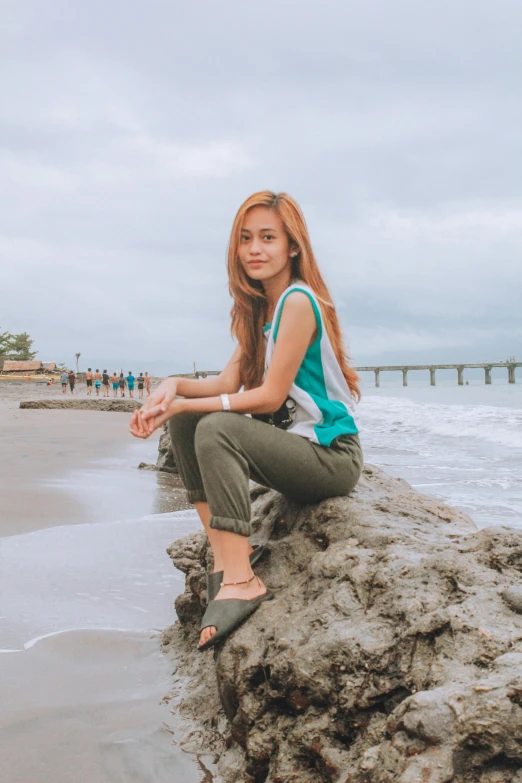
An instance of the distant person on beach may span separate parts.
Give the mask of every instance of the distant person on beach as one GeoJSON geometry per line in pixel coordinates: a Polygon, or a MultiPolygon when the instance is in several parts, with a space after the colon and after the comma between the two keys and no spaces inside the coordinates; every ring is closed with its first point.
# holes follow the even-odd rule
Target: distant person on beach
{"type": "Polygon", "coordinates": [[[129,398],[133,398],[135,379],[136,378],[132,375],[132,371],[129,370],[126,379],[127,384],[129,392],[129,398]]]}
{"type": "Polygon", "coordinates": [[[87,396],[91,396],[92,392],[93,378],[93,376],[91,368],[88,368],[87,372],[85,374],[85,378],[87,389],[87,396]]]}
{"type": "Polygon", "coordinates": [[[138,393],[139,399],[143,399],[143,391],[144,387],[145,379],[143,375],[143,372],[140,372],[140,373],[136,380],[138,387],[138,393]]]}
{"type": "Polygon", "coordinates": [[[125,388],[126,382],[124,377],[123,372],[121,372],[119,378],[119,385],[120,395],[122,398],[125,397],[125,388]]]}
{"type": "Polygon", "coordinates": [[[61,374],[60,378],[61,378],[62,391],[65,395],[67,386],[68,380],[68,373],[64,370],[61,374]]]}
{"type": "Polygon", "coordinates": [[[101,387],[102,377],[102,376],[98,369],[97,368],[94,377],[94,383],[96,392],[96,396],[99,396],[99,392],[101,387]]]}
{"type": "Polygon", "coordinates": [[[103,396],[108,398],[109,394],[109,375],[106,369],[104,369],[102,374],[103,396]]]}
{"type": "Polygon", "coordinates": [[[68,375],[68,380],[71,392],[71,394],[74,394],[74,389],[76,381],[76,376],[73,370],[71,370],[68,375]]]}
{"type": "Polygon", "coordinates": [[[113,397],[117,397],[118,395],[119,379],[116,372],[115,371],[111,379],[111,380],[113,391],[113,397]]]}
{"type": "Polygon", "coordinates": [[[151,393],[151,380],[148,374],[148,372],[145,372],[145,388],[147,392],[147,397],[149,397],[151,393]]]}
{"type": "Polygon", "coordinates": [[[201,624],[198,650],[203,651],[221,642],[265,601],[274,598],[251,568],[263,553],[263,547],[251,548],[248,539],[251,532],[249,478],[300,503],[317,503],[327,498],[348,495],[357,483],[364,463],[355,420],[355,406],[360,397],[357,374],[349,364],[343,345],[340,323],[329,292],[319,270],[301,210],[291,196],[263,191],[248,198],[238,211],[233,224],[228,253],[229,289],[233,298],[232,331],[238,344],[229,362],[219,376],[202,379],[167,378],[131,417],[130,430],[135,437],[146,438],[168,421],[170,437],[182,481],[206,531],[213,554],[214,570],[207,580],[208,605],[201,624]]]}

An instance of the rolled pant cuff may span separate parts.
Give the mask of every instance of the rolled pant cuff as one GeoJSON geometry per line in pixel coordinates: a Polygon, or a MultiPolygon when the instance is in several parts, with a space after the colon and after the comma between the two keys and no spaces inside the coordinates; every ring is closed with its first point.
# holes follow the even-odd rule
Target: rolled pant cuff
{"type": "Polygon", "coordinates": [[[210,522],[210,528],[225,531],[248,537],[250,534],[250,529],[251,527],[250,522],[233,518],[218,516],[212,516],[210,522]]]}
{"type": "Polygon", "coordinates": [[[206,502],[207,500],[205,492],[203,489],[197,489],[195,490],[187,490],[187,496],[190,503],[202,502],[206,502]]]}

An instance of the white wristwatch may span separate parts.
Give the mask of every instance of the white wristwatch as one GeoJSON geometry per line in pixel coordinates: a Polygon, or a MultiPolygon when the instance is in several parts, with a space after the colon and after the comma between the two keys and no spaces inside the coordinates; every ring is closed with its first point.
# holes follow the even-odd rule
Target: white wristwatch
{"type": "Polygon", "coordinates": [[[223,410],[226,411],[231,411],[231,407],[230,403],[229,396],[228,394],[221,394],[220,397],[222,404],[223,410]]]}

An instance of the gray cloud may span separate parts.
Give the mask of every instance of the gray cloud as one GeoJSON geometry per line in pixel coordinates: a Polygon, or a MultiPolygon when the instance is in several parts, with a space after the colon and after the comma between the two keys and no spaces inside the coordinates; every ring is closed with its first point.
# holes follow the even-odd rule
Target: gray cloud
{"type": "Polygon", "coordinates": [[[522,231],[520,81],[522,62],[519,40],[522,9],[516,1],[419,4],[413,1],[309,4],[268,0],[261,5],[163,2],[71,4],[61,0],[40,4],[20,0],[7,5],[2,35],[0,131],[0,327],[32,332],[42,357],[70,360],[76,350],[93,359],[166,361],[175,370],[222,365],[230,351],[225,253],[230,227],[237,207],[250,192],[267,187],[292,193],[304,208],[316,252],[340,311],[354,361],[480,360],[518,352],[522,328],[520,312],[522,231]]]}

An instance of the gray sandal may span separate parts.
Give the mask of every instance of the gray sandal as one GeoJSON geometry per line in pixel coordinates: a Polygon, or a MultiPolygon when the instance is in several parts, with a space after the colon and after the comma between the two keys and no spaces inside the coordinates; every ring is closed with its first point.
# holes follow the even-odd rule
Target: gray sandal
{"type": "MultiPolygon", "coordinates": [[[[256,611],[263,602],[273,600],[274,594],[268,590],[264,594],[253,599],[231,599],[213,600],[209,603],[201,622],[200,631],[212,626],[216,628],[216,633],[206,642],[196,648],[201,652],[205,651],[218,644],[226,638],[252,614],[256,611]]],[[[240,584],[247,584],[256,578],[254,574],[251,578],[242,582],[228,583],[224,586],[240,584]]]]}
{"type": "MultiPolygon", "coordinates": [[[[223,571],[207,574],[207,605],[214,599],[219,591],[223,577],[223,571]]],[[[253,551],[250,556],[250,564],[252,568],[263,556],[268,549],[265,545],[253,546],[253,551]]]]}

